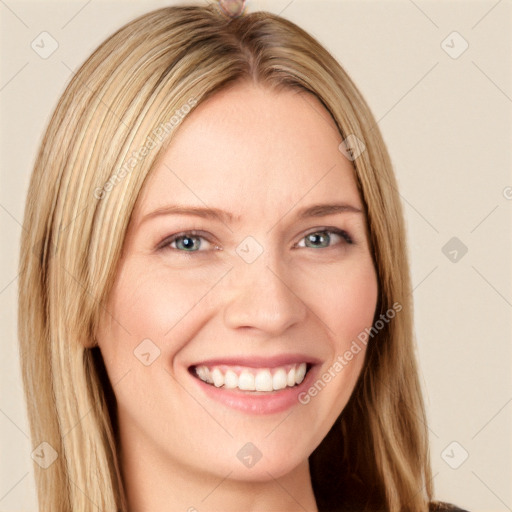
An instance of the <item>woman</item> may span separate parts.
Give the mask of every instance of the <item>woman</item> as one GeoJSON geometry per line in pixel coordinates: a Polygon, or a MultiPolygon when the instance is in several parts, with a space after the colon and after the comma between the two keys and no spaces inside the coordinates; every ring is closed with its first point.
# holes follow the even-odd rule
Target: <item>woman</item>
{"type": "Polygon", "coordinates": [[[131,22],[103,43],[78,71],[59,102],[45,136],[32,177],[25,214],[26,230],[21,247],[19,326],[23,373],[33,440],[44,462],[35,465],[40,510],[63,510],[200,510],[448,510],[449,506],[433,502],[426,422],[412,342],[412,306],[402,213],[390,161],[372,114],[348,76],[322,46],[292,23],[264,12],[230,18],[214,7],[190,6],[161,9],[131,22]]]}

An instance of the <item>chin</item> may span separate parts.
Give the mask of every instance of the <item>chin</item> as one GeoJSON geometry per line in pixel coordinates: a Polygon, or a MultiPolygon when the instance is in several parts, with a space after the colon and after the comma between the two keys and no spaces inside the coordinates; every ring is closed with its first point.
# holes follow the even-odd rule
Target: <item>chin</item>
{"type": "MultiPolygon", "coordinates": [[[[203,470],[211,472],[213,467],[216,474],[223,479],[228,473],[230,479],[249,482],[264,482],[280,478],[294,471],[303,463],[307,463],[309,455],[315,447],[297,446],[297,442],[285,443],[281,441],[283,434],[270,441],[263,439],[259,441],[239,441],[240,437],[227,443],[221,453],[217,452],[211,455],[211,463],[204,467],[204,459],[202,460],[203,470]]],[[[299,439],[300,433],[290,432],[287,439],[299,439]]]]}

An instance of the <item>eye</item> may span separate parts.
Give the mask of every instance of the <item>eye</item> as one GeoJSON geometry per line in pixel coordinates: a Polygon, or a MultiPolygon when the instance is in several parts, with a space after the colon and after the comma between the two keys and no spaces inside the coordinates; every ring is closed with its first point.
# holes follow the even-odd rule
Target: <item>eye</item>
{"type": "Polygon", "coordinates": [[[196,252],[201,252],[213,248],[208,245],[213,245],[206,237],[200,235],[194,231],[185,232],[174,234],[164,240],[158,247],[158,249],[165,250],[174,250],[180,252],[185,252],[189,253],[196,252]]]}
{"type": "Polygon", "coordinates": [[[351,237],[345,231],[337,229],[323,229],[321,230],[315,231],[308,234],[297,244],[298,247],[317,248],[327,248],[344,242],[349,244],[353,244],[351,237]]]}

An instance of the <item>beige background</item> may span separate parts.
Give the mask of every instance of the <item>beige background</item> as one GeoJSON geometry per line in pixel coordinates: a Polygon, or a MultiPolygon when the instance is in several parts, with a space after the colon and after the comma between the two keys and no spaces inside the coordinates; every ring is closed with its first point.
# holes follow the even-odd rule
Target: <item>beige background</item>
{"type": "MultiPolygon", "coordinates": [[[[333,52],[365,95],[378,121],[391,153],[400,186],[408,227],[415,303],[418,352],[430,421],[432,459],[437,496],[472,511],[512,511],[511,425],[512,407],[511,354],[511,220],[512,198],[511,153],[511,49],[512,2],[508,1],[474,2],[452,1],[287,1],[249,1],[249,11],[263,9],[281,14],[308,30],[333,52]],[[459,238],[456,246],[441,250],[452,237],[459,238]],[[470,47],[457,58],[451,58],[465,46],[464,39],[470,47]],[[469,249],[461,259],[461,242],[469,249]]],[[[0,223],[1,227],[0,295],[1,335],[0,380],[0,511],[36,511],[30,444],[18,366],[16,330],[17,257],[26,191],[37,145],[57,99],[72,73],[105,37],[138,14],[173,3],[168,1],[116,1],[88,0],[59,2],[0,0],[1,73],[0,77],[1,139],[0,223]],[[59,43],[57,51],[44,60],[31,47],[31,43],[45,30],[59,43]]]]}

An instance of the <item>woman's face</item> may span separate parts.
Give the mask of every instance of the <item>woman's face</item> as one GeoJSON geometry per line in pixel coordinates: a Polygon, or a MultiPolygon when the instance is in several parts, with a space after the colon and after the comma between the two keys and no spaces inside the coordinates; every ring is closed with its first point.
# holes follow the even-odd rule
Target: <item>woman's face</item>
{"type": "Polygon", "coordinates": [[[133,211],[113,290],[96,336],[116,395],[123,461],[149,459],[160,468],[177,468],[241,480],[266,480],[283,476],[305,463],[346,405],[363,365],[365,345],[352,343],[372,323],[377,299],[378,285],[367,238],[366,220],[350,161],[338,149],[341,139],[332,119],[317,99],[308,94],[291,91],[274,92],[252,84],[238,84],[203,103],[185,119],[149,177],[133,211]]]}

